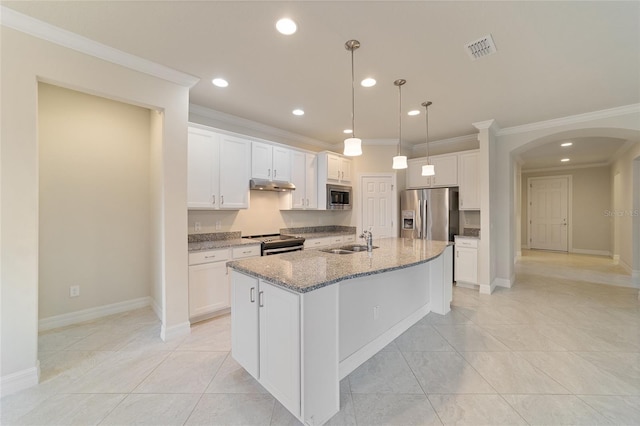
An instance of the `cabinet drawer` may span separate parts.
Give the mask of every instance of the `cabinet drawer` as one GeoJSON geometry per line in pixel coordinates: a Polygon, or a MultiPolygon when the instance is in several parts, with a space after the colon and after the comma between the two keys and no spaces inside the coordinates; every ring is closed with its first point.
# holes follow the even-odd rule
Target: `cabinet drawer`
{"type": "Polygon", "coordinates": [[[331,236],[333,237],[329,237],[329,244],[339,244],[343,242],[344,241],[342,236],[331,236]]]}
{"type": "Polygon", "coordinates": [[[343,242],[354,242],[356,241],[356,237],[355,234],[353,235],[348,235],[343,237],[343,242]]]}
{"type": "Polygon", "coordinates": [[[321,248],[331,244],[331,237],[325,237],[321,238],[317,238],[309,239],[305,240],[304,245],[304,249],[312,249],[321,248]]]}
{"type": "Polygon", "coordinates": [[[222,249],[210,250],[199,252],[189,254],[189,265],[194,265],[198,264],[215,262],[229,260],[230,258],[230,251],[227,247],[227,249],[222,249]]]}
{"type": "Polygon", "coordinates": [[[459,247],[477,248],[478,246],[478,240],[476,239],[456,238],[455,241],[455,245],[459,247]]]}
{"type": "Polygon", "coordinates": [[[233,247],[232,251],[232,255],[234,260],[239,259],[250,257],[256,257],[261,255],[261,247],[258,245],[254,246],[233,247]]]}

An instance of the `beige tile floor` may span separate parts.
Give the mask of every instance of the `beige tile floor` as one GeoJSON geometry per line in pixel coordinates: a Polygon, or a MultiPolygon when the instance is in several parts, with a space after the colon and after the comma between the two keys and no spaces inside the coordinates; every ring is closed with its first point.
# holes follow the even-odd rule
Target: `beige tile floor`
{"type": "MultiPolygon", "coordinates": [[[[640,424],[640,304],[637,290],[602,284],[610,276],[612,284],[620,281],[625,273],[605,258],[526,251],[518,262],[516,283],[512,289],[498,288],[492,296],[479,295],[476,291],[455,287],[452,312],[445,316],[430,314],[341,382],[341,411],[330,421],[331,425],[387,425],[466,424],[471,425],[566,424],[579,425],[606,424],[627,425],[640,424]]],[[[148,308],[51,331],[39,335],[42,382],[38,386],[1,399],[1,424],[6,425],[136,425],[293,425],[300,424],[230,357],[230,316],[193,325],[191,336],[164,344],[159,338],[159,321],[148,308]]]]}

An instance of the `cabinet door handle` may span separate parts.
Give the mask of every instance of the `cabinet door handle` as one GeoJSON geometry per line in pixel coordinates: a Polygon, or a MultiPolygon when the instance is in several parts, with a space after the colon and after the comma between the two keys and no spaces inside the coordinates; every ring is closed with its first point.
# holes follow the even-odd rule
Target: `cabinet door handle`
{"type": "Polygon", "coordinates": [[[251,254],[252,253],[249,249],[248,251],[244,251],[241,253],[246,254],[251,254]]]}
{"type": "Polygon", "coordinates": [[[217,256],[215,255],[211,255],[209,256],[205,256],[205,259],[215,258],[217,256]]]}
{"type": "Polygon", "coordinates": [[[269,167],[268,172],[268,177],[271,177],[271,170],[269,167]]]}
{"type": "Polygon", "coordinates": [[[259,307],[263,307],[264,306],[263,299],[263,291],[261,291],[257,294],[259,294],[259,307]]]}
{"type": "Polygon", "coordinates": [[[255,302],[255,287],[251,287],[250,290],[250,302],[253,303],[255,302]]]}
{"type": "Polygon", "coordinates": [[[274,169],[273,177],[275,178],[277,175],[277,171],[278,170],[274,169]]]}
{"type": "Polygon", "coordinates": [[[221,197],[221,205],[225,204],[224,203],[224,196],[223,195],[219,196],[221,197]]]}
{"type": "Polygon", "coordinates": [[[215,195],[212,195],[212,204],[215,205],[215,195]]]}

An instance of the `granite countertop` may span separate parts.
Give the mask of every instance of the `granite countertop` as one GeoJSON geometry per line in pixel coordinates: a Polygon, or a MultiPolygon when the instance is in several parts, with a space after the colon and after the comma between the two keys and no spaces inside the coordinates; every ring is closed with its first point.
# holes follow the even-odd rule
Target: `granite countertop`
{"type": "Polygon", "coordinates": [[[356,227],[346,226],[328,225],[330,226],[315,226],[292,228],[281,228],[279,232],[283,235],[298,237],[309,239],[345,235],[352,235],[356,233],[356,227]]]}
{"type": "Polygon", "coordinates": [[[190,253],[192,252],[222,248],[226,248],[239,246],[256,245],[261,245],[260,241],[253,240],[244,238],[239,238],[235,239],[230,239],[209,241],[197,242],[188,243],[188,250],[190,253]]]}
{"type": "Polygon", "coordinates": [[[212,233],[194,234],[188,235],[188,253],[215,249],[249,245],[261,245],[259,241],[241,238],[241,232],[237,231],[233,231],[229,232],[220,232],[212,233]]]}
{"type": "Polygon", "coordinates": [[[347,279],[376,274],[408,267],[426,262],[440,255],[450,243],[445,241],[417,240],[398,238],[374,239],[374,246],[379,246],[372,253],[364,252],[359,252],[347,254],[337,254],[327,253],[317,250],[306,250],[278,255],[227,262],[227,266],[233,269],[268,281],[272,283],[299,293],[305,293],[347,279]]]}

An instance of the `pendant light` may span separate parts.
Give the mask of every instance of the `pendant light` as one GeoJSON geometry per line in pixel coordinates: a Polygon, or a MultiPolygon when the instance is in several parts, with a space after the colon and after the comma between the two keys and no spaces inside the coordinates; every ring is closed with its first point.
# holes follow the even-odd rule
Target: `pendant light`
{"type": "Polygon", "coordinates": [[[355,110],[354,81],[355,81],[354,74],[354,51],[360,47],[360,42],[356,40],[350,40],[345,43],[345,48],[351,52],[351,86],[352,108],[352,125],[351,130],[352,136],[344,140],[344,150],[343,154],[346,156],[357,156],[362,155],[361,139],[355,137],[355,110]]]}
{"type": "Polygon", "coordinates": [[[431,176],[435,175],[435,169],[433,164],[429,164],[429,145],[428,147],[429,140],[429,136],[428,113],[428,107],[433,104],[430,100],[421,104],[425,108],[426,112],[425,114],[426,118],[426,138],[427,164],[422,166],[422,176],[431,176]]]}
{"type": "Polygon", "coordinates": [[[393,157],[392,169],[405,169],[408,167],[407,162],[407,157],[402,155],[401,154],[401,148],[402,126],[401,124],[402,120],[402,101],[401,88],[407,81],[403,79],[399,79],[394,81],[394,85],[398,87],[399,93],[399,127],[398,148],[397,155],[393,157]]]}

